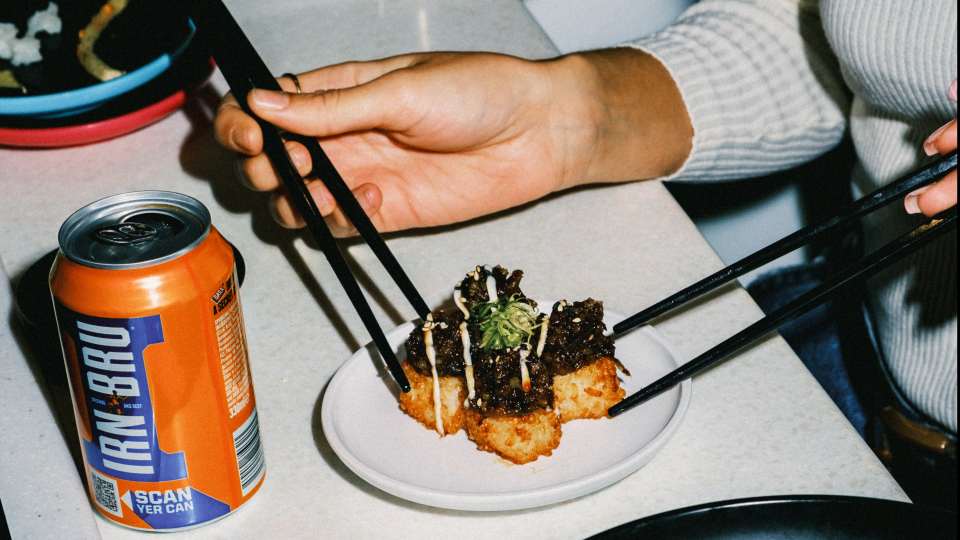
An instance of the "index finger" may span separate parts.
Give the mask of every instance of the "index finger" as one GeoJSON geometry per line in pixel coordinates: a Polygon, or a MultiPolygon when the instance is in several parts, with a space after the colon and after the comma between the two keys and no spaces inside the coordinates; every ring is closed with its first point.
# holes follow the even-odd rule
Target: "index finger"
{"type": "MultiPolygon", "coordinates": [[[[298,75],[304,93],[354,87],[367,83],[388,73],[408,67],[418,62],[424,57],[420,54],[404,54],[376,60],[364,61],[352,61],[328,66],[302,73],[298,75]]],[[[285,87],[285,91],[291,92],[296,88],[289,90],[285,87]]]]}
{"type": "MultiPolygon", "coordinates": [[[[325,67],[303,73],[297,75],[304,93],[357,86],[370,81],[390,72],[407,67],[419,61],[421,55],[410,54],[394,56],[378,60],[360,62],[349,62],[325,67]]],[[[228,93],[224,98],[218,108],[214,123],[215,138],[225,147],[233,151],[250,156],[255,156],[262,151],[262,134],[255,120],[242,109],[233,95],[228,93]]],[[[292,93],[297,91],[296,85],[289,77],[281,76],[277,80],[284,92],[292,93]]]]}
{"type": "MultiPolygon", "coordinates": [[[[250,156],[258,155],[262,150],[262,133],[256,121],[242,109],[232,93],[228,93],[222,100],[217,110],[214,121],[214,134],[220,144],[233,151],[250,156]]],[[[277,79],[278,83],[285,92],[295,92],[295,84],[287,77],[281,77],[277,79]]]]}

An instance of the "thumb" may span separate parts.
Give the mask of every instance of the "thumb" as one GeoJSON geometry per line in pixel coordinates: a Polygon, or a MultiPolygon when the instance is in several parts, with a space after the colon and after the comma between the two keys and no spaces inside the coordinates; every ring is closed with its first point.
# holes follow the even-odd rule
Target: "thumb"
{"type": "Polygon", "coordinates": [[[399,130],[412,123],[403,99],[404,92],[397,91],[397,86],[384,77],[356,87],[329,90],[306,94],[295,94],[257,89],[249,93],[248,102],[253,112],[265,120],[286,131],[314,137],[326,137],[350,132],[376,129],[399,130]]]}

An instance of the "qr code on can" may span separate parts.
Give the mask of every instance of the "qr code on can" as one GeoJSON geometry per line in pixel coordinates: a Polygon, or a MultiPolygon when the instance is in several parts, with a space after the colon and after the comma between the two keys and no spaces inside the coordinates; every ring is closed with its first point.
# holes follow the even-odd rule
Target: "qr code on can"
{"type": "Polygon", "coordinates": [[[94,471],[91,471],[91,483],[94,493],[94,497],[96,504],[108,512],[122,518],[122,511],[120,507],[120,501],[117,484],[114,480],[100,475],[94,471]]]}

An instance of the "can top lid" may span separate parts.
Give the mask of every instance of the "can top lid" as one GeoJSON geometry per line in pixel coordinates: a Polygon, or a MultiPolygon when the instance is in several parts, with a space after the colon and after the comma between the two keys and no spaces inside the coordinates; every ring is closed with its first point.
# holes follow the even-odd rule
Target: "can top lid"
{"type": "Polygon", "coordinates": [[[210,214],[206,207],[196,199],[179,193],[160,191],[142,191],[111,196],[92,203],[75,212],[61,226],[58,237],[61,252],[69,259],[84,266],[109,269],[123,269],[145,267],[172,260],[190,251],[208,235],[211,224],[210,214]]]}

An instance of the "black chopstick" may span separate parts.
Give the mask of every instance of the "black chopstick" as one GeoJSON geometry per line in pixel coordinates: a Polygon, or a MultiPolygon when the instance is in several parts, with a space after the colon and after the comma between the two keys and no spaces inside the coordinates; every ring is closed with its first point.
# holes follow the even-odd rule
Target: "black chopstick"
{"type": "MultiPolygon", "coordinates": [[[[393,351],[355,278],[349,269],[336,241],[322,217],[304,182],[286,152],[283,139],[277,128],[254,115],[247,105],[247,94],[255,88],[280,90],[279,86],[237,23],[221,0],[187,0],[189,12],[211,50],[212,54],[241,107],[257,121],[263,133],[264,151],[287,190],[295,208],[305,221],[308,229],[318,243],[372,338],[393,377],[403,392],[410,391],[410,385],[393,351]]],[[[325,154],[314,139],[317,148],[310,154],[323,157],[320,170],[327,185],[342,185],[342,189],[330,189],[345,212],[364,237],[422,318],[430,312],[424,301],[389,250],[325,154]],[[358,211],[363,218],[353,215],[358,211]]]]}
{"type": "MultiPolygon", "coordinates": [[[[344,213],[398,286],[419,317],[425,320],[430,310],[423,298],[364,211],[335,167],[315,138],[287,134],[288,138],[295,139],[306,147],[313,160],[313,174],[325,184],[344,213]]],[[[197,0],[191,2],[197,7],[194,12],[204,8],[200,6],[205,4],[214,24],[223,24],[231,27],[231,31],[216,32],[216,38],[223,54],[241,62],[230,62],[228,66],[220,65],[222,71],[238,68],[236,81],[242,88],[236,86],[224,72],[237,99],[248,114],[253,114],[247,106],[246,97],[249,91],[255,88],[278,91],[282,90],[221,0],[197,0]]],[[[222,60],[215,54],[218,65],[222,60]]],[[[305,209],[297,207],[300,213],[305,209]]]]}
{"type": "Polygon", "coordinates": [[[420,318],[425,321],[430,310],[420,294],[378,232],[329,158],[324,152],[316,139],[296,134],[288,134],[287,137],[303,144],[311,156],[313,166],[312,175],[321,179],[345,214],[397,284],[420,318]]]}
{"type": "Polygon", "coordinates": [[[835,216],[822,222],[805,227],[689,286],[661,301],[614,325],[613,336],[618,337],[652,320],[749,272],[832,231],[851,224],[858,218],[944,176],[957,167],[957,154],[953,152],[929,165],[859,199],[835,216]]]}
{"type": "Polygon", "coordinates": [[[944,214],[942,218],[898,238],[838,273],[822,285],[804,294],[721,343],[611,407],[608,412],[612,418],[654,397],[687,379],[719,363],[735,352],[766,335],[793,318],[808,311],[822,303],[847,284],[870,276],[898,261],[935,239],[956,228],[956,208],[944,214]]]}

